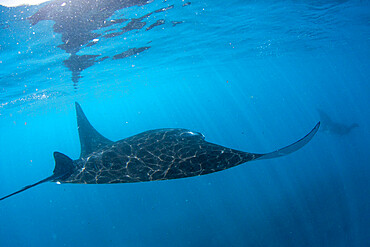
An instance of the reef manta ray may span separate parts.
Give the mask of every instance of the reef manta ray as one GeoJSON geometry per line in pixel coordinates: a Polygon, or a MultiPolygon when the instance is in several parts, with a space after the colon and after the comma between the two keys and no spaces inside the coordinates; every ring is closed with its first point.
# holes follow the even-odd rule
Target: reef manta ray
{"type": "Polygon", "coordinates": [[[205,137],[201,133],[185,129],[173,128],[150,130],[122,140],[114,142],[100,135],[89,122],[79,104],[76,101],[77,122],[81,148],[81,154],[78,160],[73,160],[60,152],[54,152],[55,168],[52,175],[34,184],[28,185],[20,190],[1,198],[2,200],[45,182],[88,184],[128,183],[174,179],[203,175],[220,171],[254,160],[269,159],[283,156],[296,151],[301,148],[311,140],[318,130],[320,122],[304,137],[293,144],[269,153],[261,154],[245,152],[225,147],[205,141],[205,137]]]}

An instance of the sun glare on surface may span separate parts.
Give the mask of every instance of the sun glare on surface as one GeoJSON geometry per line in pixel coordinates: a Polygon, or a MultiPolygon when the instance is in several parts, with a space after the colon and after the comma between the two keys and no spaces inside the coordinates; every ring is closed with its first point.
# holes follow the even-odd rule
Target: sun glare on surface
{"type": "Polygon", "coordinates": [[[0,5],[2,5],[8,7],[14,7],[24,5],[37,5],[46,2],[51,1],[49,0],[0,0],[0,5]]]}

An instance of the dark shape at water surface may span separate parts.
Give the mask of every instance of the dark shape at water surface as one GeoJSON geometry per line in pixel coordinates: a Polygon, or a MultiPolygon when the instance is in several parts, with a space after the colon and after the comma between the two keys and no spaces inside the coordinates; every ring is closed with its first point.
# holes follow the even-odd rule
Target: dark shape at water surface
{"type": "Polygon", "coordinates": [[[105,56],[96,60],[97,63],[101,62],[109,58],[108,56],[105,56]]]}
{"type": "Polygon", "coordinates": [[[66,35],[62,36],[62,38],[63,44],[57,46],[60,48],[71,54],[75,54],[80,50],[82,45],[86,44],[90,41],[95,39],[101,36],[100,34],[92,33],[80,33],[80,35],[79,36],[71,35],[66,35]]]}
{"type": "MultiPolygon", "coordinates": [[[[142,6],[153,2],[153,0],[71,0],[67,1],[63,0],[56,0],[45,4],[34,14],[28,18],[33,26],[39,22],[45,20],[50,20],[54,21],[53,30],[57,33],[61,34],[62,43],[58,47],[72,55],[69,59],[65,61],[66,66],[71,69],[73,82],[76,86],[82,70],[93,65],[93,59],[79,58],[78,62],[81,66],[75,65],[76,55],[81,49],[94,46],[98,44],[102,38],[113,38],[134,30],[140,30],[147,24],[144,20],[152,15],[167,11],[174,8],[174,5],[167,6],[145,14],[138,18],[120,18],[110,19],[117,10],[137,6],[142,6]],[[106,28],[111,26],[115,27],[98,33],[93,31],[103,28],[106,28]],[[123,28],[121,24],[127,22],[123,28]],[[73,64],[68,66],[72,62],[73,64]]],[[[145,30],[150,30],[156,26],[164,24],[164,20],[162,18],[145,30]]]]}
{"type": "Polygon", "coordinates": [[[127,24],[128,25],[122,28],[121,29],[123,33],[131,31],[137,29],[137,30],[143,28],[146,24],[146,22],[142,22],[142,19],[133,19],[127,24]]]}
{"type": "Polygon", "coordinates": [[[122,18],[120,19],[115,19],[110,21],[110,23],[114,24],[121,23],[128,21],[129,19],[122,18]]]}
{"type": "Polygon", "coordinates": [[[173,21],[171,22],[173,26],[173,27],[179,24],[181,24],[185,21],[173,21]]]}
{"type": "Polygon", "coordinates": [[[147,28],[146,31],[148,31],[157,26],[165,24],[165,20],[163,19],[159,19],[161,20],[158,20],[147,28]]]}
{"type": "Polygon", "coordinates": [[[93,46],[97,44],[97,42],[93,41],[89,43],[84,47],[89,47],[93,46]]]}
{"type": "Polygon", "coordinates": [[[150,48],[150,46],[146,47],[134,48],[129,49],[126,51],[122,53],[118,54],[114,56],[113,57],[114,60],[119,59],[127,58],[128,57],[135,55],[137,55],[142,52],[150,48]]]}
{"type": "Polygon", "coordinates": [[[156,10],[155,12],[154,10],[154,13],[158,13],[166,11],[174,8],[174,5],[172,5],[170,6],[156,10]]]}
{"type": "Polygon", "coordinates": [[[97,184],[126,183],[153,181],[183,178],[203,175],[220,171],[254,160],[269,159],[284,156],[300,149],[310,141],[319,129],[320,122],[303,138],[292,144],[272,152],[263,154],[250,153],[225,147],[205,141],[205,137],[201,133],[185,129],[174,128],[150,130],[131,137],[114,142],[106,138],[97,132],[89,122],[78,103],[76,103],[77,123],[81,146],[81,154],[79,159],[73,160],[61,153],[54,151],[55,167],[52,175],[34,184],[26,186],[22,189],[4,197],[0,198],[2,200],[45,182],[97,184]]]}
{"type": "Polygon", "coordinates": [[[111,38],[122,35],[124,32],[112,32],[114,33],[110,33],[103,36],[105,38],[111,38]]]}
{"type": "MultiPolygon", "coordinates": [[[[101,28],[104,28],[117,24],[125,22],[129,20],[130,19],[115,19],[111,20],[109,22],[109,20],[104,22],[103,26],[102,26],[97,29],[101,28]]],[[[111,28],[113,29],[106,30],[103,32],[107,32],[115,30],[115,28],[111,28]]]]}
{"type": "Polygon", "coordinates": [[[107,21],[113,14],[117,10],[134,6],[141,6],[151,2],[146,0],[103,0],[99,1],[83,0],[72,0],[68,1],[62,0],[57,0],[49,3],[42,7],[33,15],[29,19],[33,25],[34,25],[43,20],[53,20],[55,23],[53,27],[54,31],[62,34],[62,44],[58,46],[60,48],[71,54],[71,57],[65,61],[65,65],[72,71],[72,79],[75,84],[78,82],[82,70],[93,65],[91,57],[74,55],[85,45],[90,46],[97,44],[94,42],[90,42],[100,37],[100,34],[91,32],[100,28],[127,21],[127,19],[119,19],[107,21]]]}
{"type": "Polygon", "coordinates": [[[100,35],[91,32],[94,30],[108,25],[106,19],[113,15],[114,11],[121,9],[137,5],[138,6],[144,5],[149,2],[145,0],[116,0],[104,1],[76,0],[69,1],[61,0],[53,1],[39,9],[36,13],[29,18],[33,26],[34,25],[43,20],[51,20],[55,21],[53,28],[56,33],[61,33],[63,45],[59,47],[70,53],[75,53],[79,51],[81,46],[85,45],[88,41],[98,37],[100,35]]]}
{"type": "Polygon", "coordinates": [[[353,123],[349,125],[341,123],[335,122],[330,118],[328,114],[323,111],[324,110],[317,109],[318,113],[319,113],[322,124],[322,126],[321,130],[328,133],[342,136],[347,134],[349,133],[355,128],[359,127],[360,126],[356,123],[353,123]]]}
{"type": "Polygon", "coordinates": [[[68,59],[64,61],[65,66],[71,71],[72,71],[72,81],[74,82],[74,86],[76,87],[78,82],[78,79],[81,78],[80,73],[85,69],[92,66],[96,63],[95,58],[99,56],[100,55],[83,55],[79,56],[79,55],[72,54],[68,59]]]}
{"type": "Polygon", "coordinates": [[[115,31],[117,29],[113,28],[111,29],[109,29],[104,31],[105,33],[115,31]]]}

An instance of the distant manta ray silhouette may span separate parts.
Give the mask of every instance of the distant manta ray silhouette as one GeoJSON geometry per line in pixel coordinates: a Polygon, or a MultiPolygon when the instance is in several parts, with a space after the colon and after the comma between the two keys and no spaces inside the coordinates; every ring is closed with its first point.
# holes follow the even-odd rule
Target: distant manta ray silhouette
{"type": "Polygon", "coordinates": [[[52,175],[34,184],[26,186],[20,190],[1,198],[2,200],[45,182],[88,184],[128,183],[174,179],[203,175],[220,171],[236,166],[249,161],[280,157],[296,151],[308,143],[319,129],[320,122],[304,137],[293,144],[269,153],[261,154],[244,152],[228,148],[205,141],[205,137],[201,133],[185,129],[173,128],[150,130],[116,142],[109,140],[97,132],[89,122],[78,103],[76,101],[77,122],[81,148],[80,159],[74,160],[59,152],[54,152],[55,168],[52,175]]]}
{"type": "Polygon", "coordinates": [[[321,109],[317,109],[318,113],[319,113],[321,122],[322,122],[322,126],[321,130],[325,132],[342,136],[348,134],[355,128],[360,126],[356,123],[349,125],[344,124],[335,122],[329,117],[329,115],[322,110],[321,109]]]}

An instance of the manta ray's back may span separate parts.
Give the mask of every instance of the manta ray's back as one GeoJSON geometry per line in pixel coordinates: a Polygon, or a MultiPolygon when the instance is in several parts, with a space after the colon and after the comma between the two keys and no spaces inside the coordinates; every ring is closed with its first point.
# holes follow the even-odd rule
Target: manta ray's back
{"type": "Polygon", "coordinates": [[[252,160],[268,159],[280,157],[297,151],[310,141],[319,129],[320,122],[305,136],[292,144],[272,152],[263,154],[251,153],[232,149],[206,141],[203,135],[197,132],[184,129],[166,129],[152,130],[115,142],[104,137],[91,125],[78,103],[76,103],[77,123],[81,146],[81,154],[79,159],[73,160],[65,155],[58,152],[54,152],[55,168],[52,175],[34,184],[26,186],[20,190],[1,198],[2,200],[45,182],[52,181],[66,183],[123,183],[151,181],[182,178],[202,175],[227,169],[252,160]]]}

